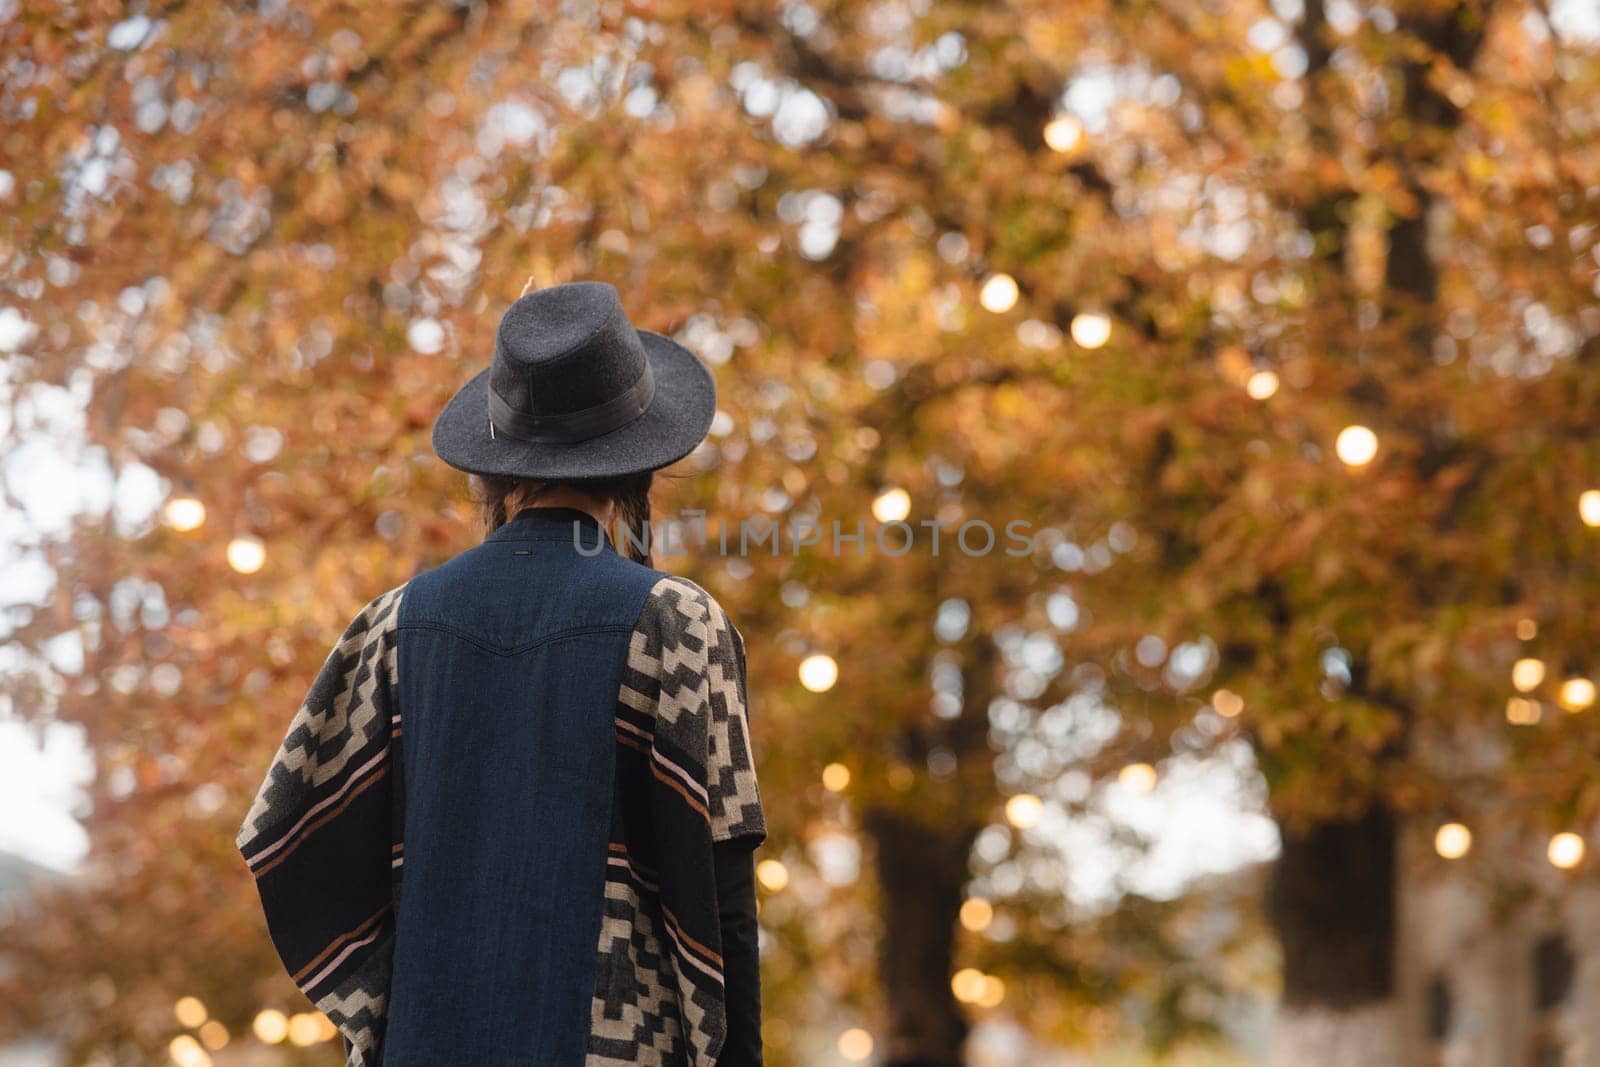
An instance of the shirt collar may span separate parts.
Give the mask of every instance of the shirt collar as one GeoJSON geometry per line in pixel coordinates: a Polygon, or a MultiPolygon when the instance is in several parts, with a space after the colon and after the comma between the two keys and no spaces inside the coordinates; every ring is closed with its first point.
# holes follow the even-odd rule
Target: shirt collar
{"type": "Polygon", "coordinates": [[[599,543],[610,549],[610,539],[601,525],[592,515],[580,509],[561,506],[536,506],[523,510],[488,536],[485,541],[552,540],[565,542],[591,550],[599,543]]]}

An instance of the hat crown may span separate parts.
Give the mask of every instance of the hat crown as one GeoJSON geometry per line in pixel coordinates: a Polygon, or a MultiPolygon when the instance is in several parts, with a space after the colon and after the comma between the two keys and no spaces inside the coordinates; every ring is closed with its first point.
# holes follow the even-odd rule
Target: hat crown
{"type": "Polygon", "coordinates": [[[715,415],[716,393],[711,374],[692,351],[667,336],[631,326],[614,287],[603,282],[577,281],[525,294],[505,310],[497,326],[491,363],[457,390],[434,423],[431,441],[439,458],[454,468],[482,476],[577,481],[628,476],[661,468],[688,455],[704,438],[715,415]]]}
{"type": "Polygon", "coordinates": [[[534,417],[564,416],[605,405],[638,384],[649,366],[641,339],[625,315],[616,287],[604,282],[585,281],[557,285],[523,295],[505,312],[499,323],[489,378],[489,388],[510,411],[534,417]]]}

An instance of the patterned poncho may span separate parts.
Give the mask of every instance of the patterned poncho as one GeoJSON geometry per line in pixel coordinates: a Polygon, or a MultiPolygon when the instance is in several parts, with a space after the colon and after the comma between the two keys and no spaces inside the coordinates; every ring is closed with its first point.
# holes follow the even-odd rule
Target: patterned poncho
{"type": "Polygon", "coordinates": [[[616,554],[593,526],[563,509],[536,509],[504,526],[478,547],[372,601],[349,625],[290,725],[236,839],[260,893],[270,935],[293,981],[343,1034],[349,1064],[715,1064],[724,1034],[723,966],[710,852],[715,842],[766,835],[748,735],[742,638],[714,599],[694,583],[642,567],[616,554]]]}

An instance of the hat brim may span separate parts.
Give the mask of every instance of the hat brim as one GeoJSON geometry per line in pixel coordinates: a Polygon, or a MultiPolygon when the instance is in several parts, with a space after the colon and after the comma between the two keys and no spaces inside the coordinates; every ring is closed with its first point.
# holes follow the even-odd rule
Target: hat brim
{"type": "Polygon", "coordinates": [[[488,369],[473,377],[451,398],[434,423],[432,438],[434,452],[448,465],[464,472],[486,476],[562,480],[620,477],[666,467],[687,455],[705,438],[716,410],[715,386],[709,371],[692,352],[661,334],[637,329],[657,384],[650,406],[633,422],[603,435],[570,444],[527,443],[501,433],[491,436],[488,418],[488,369]]]}

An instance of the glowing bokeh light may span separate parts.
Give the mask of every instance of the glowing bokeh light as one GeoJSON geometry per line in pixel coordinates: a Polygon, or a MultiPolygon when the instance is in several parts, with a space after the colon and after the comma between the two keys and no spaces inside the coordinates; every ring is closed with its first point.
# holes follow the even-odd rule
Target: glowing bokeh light
{"type": "Polygon", "coordinates": [[[957,970],[952,976],[950,983],[952,993],[959,1002],[966,1003],[975,1003],[981,994],[984,984],[985,975],[979,969],[967,967],[957,970]]]}
{"type": "Polygon", "coordinates": [[[1258,400],[1266,400],[1275,394],[1279,387],[1279,378],[1275,372],[1268,370],[1262,370],[1251,374],[1246,383],[1247,394],[1252,398],[1258,400]]]}
{"type": "Polygon", "coordinates": [[[227,1046],[231,1038],[230,1034],[226,1026],[218,1020],[213,1019],[204,1023],[198,1030],[198,1036],[200,1040],[208,1049],[219,1050],[227,1046]]]}
{"type": "Polygon", "coordinates": [[[852,777],[849,769],[842,763],[834,762],[825,766],[822,773],[822,782],[825,788],[831,792],[838,793],[844,791],[849,785],[852,777]]]}
{"type": "Polygon", "coordinates": [[[825,692],[832,688],[838,679],[838,666],[833,657],[823,653],[815,653],[803,658],[798,669],[798,677],[803,687],[812,692],[819,693],[825,692]]]}
{"type": "Polygon", "coordinates": [[[1514,725],[1532,725],[1538,723],[1542,716],[1542,706],[1540,702],[1523,697],[1513,697],[1508,700],[1505,713],[1507,721],[1514,725]]]}
{"type": "Polygon", "coordinates": [[[265,546],[260,539],[249,536],[235,537],[228,545],[226,552],[228,562],[231,568],[241,574],[249,575],[258,572],[265,563],[266,555],[265,546]]]}
{"type": "Polygon", "coordinates": [[[981,897],[972,897],[962,903],[959,913],[959,920],[964,929],[976,933],[987,929],[994,917],[994,906],[986,899],[981,897]]]}
{"type": "Polygon", "coordinates": [[[1582,522],[1591,527],[1600,527],[1600,489],[1590,489],[1579,495],[1579,512],[1582,522]]]}
{"type": "Polygon", "coordinates": [[[1244,701],[1241,696],[1225,688],[1220,688],[1213,693],[1211,703],[1212,707],[1217,713],[1225,718],[1234,718],[1241,714],[1244,709],[1244,701]]]}
{"type": "Polygon", "coordinates": [[[1562,832],[1553,836],[1548,844],[1547,855],[1549,862],[1558,869],[1569,870],[1579,865],[1583,860],[1586,850],[1585,842],[1579,835],[1571,832],[1562,832]]]}
{"type": "Polygon", "coordinates": [[[1542,682],[1545,675],[1545,664],[1537,658],[1527,657],[1516,661],[1512,669],[1512,683],[1517,690],[1524,693],[1534,691],[1542,682]]]}
{"type": "Polygon", "coordinates": [[[1341,430],[1336,439],[1335,448],[1338,458],[1347,465],[1353,467],[1361,467],[1371,462],[1375,456],[1378,448],[1378,440],[1376,434],[1366,426],[1358,425],[1350,425],[1341,430]]]}
{"type": "Polygon", "coordinates": [[[278,1044],[284,1041],[288,1035],[288,1019],[282,1012],[275,1009],[266,1009],[257,1014],[253,1020],[252,1029],[257,1039],[266,1044],[278,1044]]]}
{"type": "Polygon", "coordinates": [[[178,1022],[186,1028],[196,1028],[203,1024],[208,1018],[208,1012],[203,1002],[194,996],[185,996],[176,1001],[174,1008],[174,1014],[178,1022]]]}
{"type": "Polygon", "coordinates": [[[984,309],[994,313],[1003,313],[1012,309],[1017,303],[1019,296],[1019,288],[1014,278],[1005,272],[991,274],[982,285],[979,295],[979,302],[984,309]]]}
{"type": "Polygon", "coordinates": [[[1122,768],[1118,776],[1118,782],[1124,788],[1134,793],[1142,795],[1152,793],[1157,784],[1158,776],[1156,768],[1147,763],[1133,763],[1122,768]]]}
{"type": "Polygon", "coordinates": [[[892,487],[884,490],[875,497],[871,508],[874,518],[881,523],[904,521],[911,512],[911,499],[909,494],[904,488],[892,487]]]}
{"type": "Polygon", "coordinates": [[[838,1053],[845,1059],[851,1062],[864,1062],[871,1056],[875,1045],[872,1035],[862,1028],[851,1028],[841,1033],[837,1042],[838,1053]]]}
{"type": "Polygon", "coordinates": [[[291,1044],[301,1047],[307,1047],[322,1041],[322,1029],[315,1013],[296,1013],[288,1020],[288,1037],[291,1044]]]}
{"type": "Polygon", "coordinates": [[[1594,682],[1586,677],[1570,677],[1563,682],[1560,690],[1559,701],[1564,710],[1570,713],[1582,712],[1588,709],[1594,704],[1596,697],[1596,687],[1594,682]]]}
{"type": "Polygon", "coordinates": [[[186,532],[199,528],[205,521],[207,513],[205,506],[200,500],[189,496],[178,496],[168,500],[163,508],[163,521],[174,530],[186,532]]]}
{"type": "Polygon", "coordinates": [[[1437,829],[1434,840],[1435,851],[1442,857],[1451,860],[1459,859],[1467,854],[1472,844],[1472,834],[1468,827],[1458,822],[1450,822],[1442,825],[1437,829]]]}
{"type": "Polygon", "coordinates": [[[172,1039],[168,1047],[169,1055],[173,1063],[181,1067],[210,1067],[212,1060],[207,1052],[192,1035],[182,1034],[172,1039]]]}
{"type": "Polygon", "coordinates": [[[781,861],[774,859],[765,859],[758,864],[756,870],[757,879],[764,888],[771,892],[779,892],[786,888],[790,880],[790,875],[788,869],[781,861]]]}
{"type": "Polygon", "coordinates": [[[1111,320],[1106,315],[1095,312],[1083,312],[1074,316],[1070,324],[1070,333],[1075,343],[1086,349],[1097,349],[1106,344],[1110,338],[1112,329],[1111,320]]]}
{"type": "Polygon", "coordinates": [[[1084,140],[1085,131],[1082,122],[1072,115],[1061,115],[1054,118],[1045,126],[1043,134],[1046,145],[1054,151],[1062,153],[1070,152],[1080,147],[1084,140]]]}
{"type": "Polygon", "coordinates": [[[1039,797],[1030,793],[1020,793],[1008,798],[1005,807],[1005,814],[1008,822],[1020,829],[1027,829],[1037,824],[1043,812],[1043,803],[1039,797]]]}

